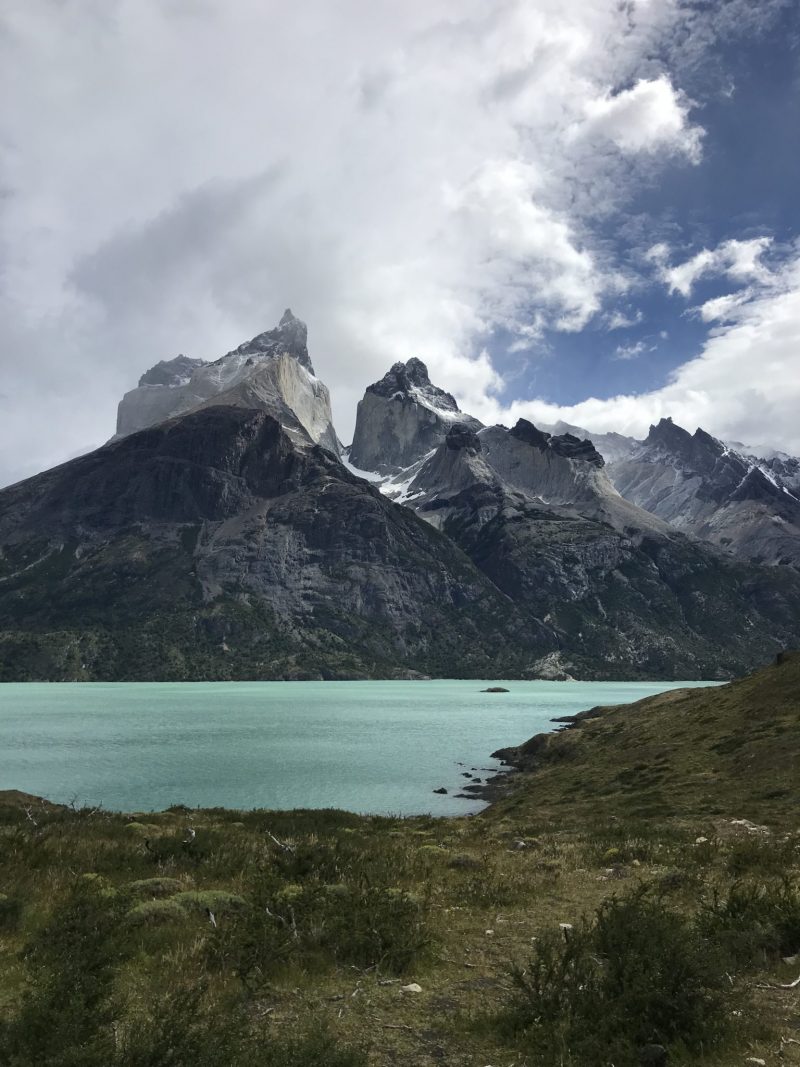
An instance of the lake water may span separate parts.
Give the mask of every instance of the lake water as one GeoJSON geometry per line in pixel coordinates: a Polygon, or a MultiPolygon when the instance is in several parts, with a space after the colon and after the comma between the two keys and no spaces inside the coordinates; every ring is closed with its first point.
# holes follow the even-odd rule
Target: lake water
{"type": "Polygon", "coordinates": [[[158,810],[180,802],[191,807],[341,808],[362,813],[451,815],[480,810],[482,803],[454,796],[468,781],[461,773],[472,769],[482,780],[500,765],[489,754],[553,727],[549,719],[601,704],[622,703],[690,683],[495,682],[438,680],[407,682],[350,682],[0,684],[0,789],[17,789],[62,802],[73,801],[124,811],[158,810]],[[481,693],[486,686],[503,684],[511,691],[498,694],[481,693]],[[432,794],[441,786],[449,790],[446,796],[432,794]]]}

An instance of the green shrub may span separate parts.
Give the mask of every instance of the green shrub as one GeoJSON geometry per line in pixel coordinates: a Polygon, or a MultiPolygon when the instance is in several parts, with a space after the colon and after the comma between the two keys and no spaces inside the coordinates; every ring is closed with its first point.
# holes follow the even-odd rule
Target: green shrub
{"type": "Polygon", "coordinates": [[[228,915],[246,909],[248,905],[242,896],[224,890],[191,890],[178,893],[170,899],[186,911],[204,913],[208,910],[216,915],[228,915]]]}
{"type": "Polygon", "coordinates": [[[123,1029],[121,1045],[108,1067],[251,1067],[254,1063],[261,1067],[368,1067],[361,1051],[342,1046],[322,1028],[286,1038],[253,1030],[243,1004],[234,1001],[220,1002],[210,998],[204,982],[178,988],[152,1006],[150,1011],[123,1029]]]}
{"type": "Polygon", "coordinates": [[[11,931],[17,929],[22,913],[22,902],[17,898],[0,893],[0,930],[11,931]]]}
{"type": "Polygon", "coordinates": [[[392,973],[403,973],[420,957],[431,941],[427,926],[427,904],[401,889],[370,886],[354,886],[343,883],[300,885],[293,883],[279,888],[262,887],[252,908],[220,925],[209,942],[208,953],[217,966],[232,968],[247,986],[275,972],[290,962],[312,969],[343,963],[377,967],[392,973]]]}
{"type": "Polygon", "coordinates": [[[609,824],[594,827],[587,842],[588,859],[593,865],[606,867],[616,863],[629,863],[633,861],[648,862],[653,861],[661,846],[661,840],[654,835],[651,827],[644,823],[628,824],[621,822],[613,822],[609,824]]]}
{"type": "Polygon", "coordinates": [[[137,1019],[123,1030],[121,1044],[113,1064],[122,1067],[235,1067],[246,1062],[245,1040],[248,1028],[241,1012],[234,1010],[214,1010],[205,1000],[206,987],[202,982],[174,990],[154,1004],[148,1014],[137,1019]]]}
{"type": "Polygon", "coordinates": [[[9,1067],[106,1067],[113,1059],[112,1017],[109,998],[115,968],[124,956],[119,937],[123,907],[120,897],[104,888],[99,879],[78,879],[71,893],[26,948],[24,955],[31,976],[31,984],[17,1016],[0,1029],[0,1062],[9,1067]]]}
{"type": "Polygon", "coordinates": [[[135,896],[146,898],[159,898],[168,897],[185,890],[185,884],[178,879],[167,877],[154,877],[129,882],[126,888],[135,896]]]}
{"type": "Polygon", "coordinates": [[[620,1067],[638,1063],[638,1049],[651,1042],[697,1051],[710,1046],[722,1035],[724,1021],[720,968],[692,925],[644,888],[627,896],[608,900],[598,908],[593,922],[584,921],[571,931],[545,936],[536,942],[528,967],[512,971],[516,992],[516,1003],[504,1022],[542,1063],[605,1067],[610,1061],[620,1067]]]}
{"type": "Polygon", "coordinates": [[[130,926],[153,926],[169,923],[180,922],[186,919],[186,910],[174,900],[168,899],[143,901],[128,912],[126,918],[130,926]]]}
{"type": "Polygon", "coordinates": [[[795,954],[800,948],[800,889],[788,879],[763,883],[734,883],[726,895],[715,892],[703,904],[697,917],[697,927],[701,934],[718,945],[732,966],[749,966],[765,964],[783,955],[795,954]]]}
{"type": "Polygon", "coordinates": [[[773,837],[748,836],[733,841],[729,849],[726,861],[726,866],[729,873],[736,878],[753,873],[757,877],[778,876],[791,867],[798,857],[798,843],[793,839],[778,843],[773,837]]]}

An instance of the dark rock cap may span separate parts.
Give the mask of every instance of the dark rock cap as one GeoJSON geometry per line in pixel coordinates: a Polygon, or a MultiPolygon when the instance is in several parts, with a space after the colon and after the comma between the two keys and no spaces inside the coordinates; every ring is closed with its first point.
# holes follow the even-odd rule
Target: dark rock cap
{"type": "Polygon", "coordinates": [[[552,451],[564,457],[582,461],[599,468],[603,467],[605,463],[604,459],[589,439],[582,440],[571,434],[567,433],[562,435],[554,436],[550,438],[549,444],[552,451]]]}
{"type": "Polygon", "coordinates": [[[177,386],[190,376],[196,368],[205,365],[205,361],[201,359],[193,359],[181,354],[170,361],[160,361],[141,376],[138,383],[139,387],[148,385],[159,386],[177,386]]]}
{"type": "Polygon", "coordinates": [[[697,464],[702,458],[715,460],[724,453],[725,449],[722,443],[703,430],[698,428],[693,435],[680,426],[674,423],[670,416],[661,419],[657,425],[651,425],[645,443],[651,445],[657,445],[679,457],[697,464]]]}
{"type": "Polygon", "coordinates": [[[541,450],[545,450],[548,446],[551,436],[548,432],[540,430],[533,424],[527,420],[520,418],[515,426],[509,431],[510,435],[541,450]]]}
{"type": "Polygon", "coordinates": [[[605,462],[602,456],[597,450],[592,442],[588,440],[582,440],[571,434],[551,435],[545,431],[540,430],[527,420],[519,419],[516,425],[509,431],[510,435],[544,452],[548,449],[554,453],[563,457],[583,461],[597,467],[603,467],[605,462]]]}
{"type": "Polygon", "coordinates": [[[423,390],[429,400],[442,409],[456,412],[460,411],[452,395],[432,384],[425,363],[416,357],[412,357],[406,363],[398,362],[394,364],[381,380],[367,387],[366,392],[391,399],[398,393],[407,395],[415,388],[423,390]]]}
{"type": "Polygon", "coordinates": [[[305,323],[294,316],[291,310],[287,308],[284,313],[277,328],[262,333],[235,349],[235,353],[254,357],[277,356],[288,354],[292,356],[313,375],[314,371],[307,349],[307,327],[305,323]]]}
{"type": "Polygon", "coordinates": [[[465,450],[474,455],[480,453],[482,449],[481,443],[477,433],[465,424],[457,423],[451,428],[446,436],[445,441],[447,449],[455,451],[461,450],[465,450]]]}

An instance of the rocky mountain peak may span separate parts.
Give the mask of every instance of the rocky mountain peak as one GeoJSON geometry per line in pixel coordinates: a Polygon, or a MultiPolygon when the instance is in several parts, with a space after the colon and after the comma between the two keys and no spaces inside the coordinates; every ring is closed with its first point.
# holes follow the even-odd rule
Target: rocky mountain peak
{"type": "Polygon", "coordinates": [[[674,423],[671,417],[664,417],[655,425],[651,424],[645,444],[652,445],[659,445],[671,450],[684,450],[690,447],[691,436],[686,430],[674,423]]]}
{"type": "Polygon", "coordinates": [[[212,363],[189,359],[182,355],[171,361],[162,361],[143,375],[137,388],[126,393],[118,408],[117,437],[121,437],[209,405],[226,405],[267,411],[286,426],[307,433],[312,440],[337,453],[341,447],[332,425],[328,390],[316,377],[308,354],[306,325],[287,308],[277,327],[259,334],[212,363]]]}
{"type": "Polygon", "coordinates": [[[449,450],[456,451],[464,450],[471,455],[476,455],[482,451],[481,441],[476,432],[469,426],[463,423],[456,423],[449,431],[445,439],[446,446],[449,450]]]}
{"type": "Polygon", "coordinates": [[[411,466],[442,443],[455,423],[476,432],[482,426],[477,420],[461,412],[453,396],[431,383],[427,368],[423,361],[414,357],[404,363],[396,362],[380,380],[367,387],[364,397],[359,403],[355,431],[349,459],[359,469],[393,475],[411,466]]]}
{"type": "Polygon", "coordinates": [[[223,360],[233,355],[244,355],[249,357],[260,358],[290,354],[306,369],[314,375],[314,369],[308,353],[307,342],[307,326],[303,321],[295,317],[291,310],[287,308],[280,320],[278,327],[259,334],[222,358],[223,360]]]}
{"type": "Polygon", "coordinates": [[[681,467],[703,476],[710,476],[718,467],[721,459],[726,466],[731,466],[737,468],[732,476],[743,477],[747,468],[734,453],[730,453],[722,443],[703,430],[699,428],[692,434],[673,422],[671,418],[662,418],[656,426],[652,426],[643,446],[647,450],[656,455],[667,455],[678,462],[681,467]]]}
{"type": "Polygon", "coordinates": [[[398,362],[394,364],[381,380],[367,387],[367,391],[381,397],[402,399],[406,398],[428,404],[444,411],[459,413],[459,408],[453,396],[431,383],[426,363],[413,356],[406,363],[398,362]]]}
{"type": "Polygon", "coordinates": [[[141,376],[138,383],[139,387],[148,386],[160,386],[175,387],[187,383],[196,368],[206,365],[203,359],[194,359],[180,354],[170,361],[161,360],[141,376]]]}
{"type": "Polygon", "coordinates": [[[557,454],[570,459],[578,460],[599,468],[603,467],[605,461],[592,442],[587,439],[582,440],[574,435],[568,433],[551,437],[549,443],[550,449],[557,454]]]}
{"type": "Polygon", "coordinates": [[[540,430],[533,424],[527,420],[520,418],[516,424],[509,432],[514,437],[525,443],[537,448],[543,451],[548,447],[548,443],[551,437],[550,433],[540,430]]]}
{"type": "Polygon", "coordinates": [[[744,560],[796,565],[800,556],[800,502],[775,471],[767,464],[741,454],[700,428],[692,435],[669,419],[662,419],[650,432],[646,440],[626,458],[611,465],[610,473],[615,487],[624,498],[656,515],[676,528],[716,544],[727,552],[744,560]]]}
{"type": "Polygon", "coordinates": [[[566,433],[554,435],[539,429],[527,420],[519,419],[517,423],[508,433],[515,438],[542,451],[549,449],[554,453],[562,457],[582,461],[599,468],[604,466],[604,459],[590,440],[580,438],[570,433],[566,433]]]}

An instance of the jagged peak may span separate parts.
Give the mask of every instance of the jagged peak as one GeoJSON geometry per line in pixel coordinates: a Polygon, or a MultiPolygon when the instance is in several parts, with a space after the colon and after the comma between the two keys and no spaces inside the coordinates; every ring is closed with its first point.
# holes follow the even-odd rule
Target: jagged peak
{"type": "Polygon", "coordinates": [[[194,359],[180,354],[171,360],[162,360],[146,371],[139,379],[138,386],[162,386],[173,387],[184,384],[198,367],[206,365],[205,361],[201,359],[194,359]]]}
{"type": "Polygon", "coordinates": [[[691,435],[684,428],[673,422],[671,416],[660,418],[659,423],[650,425],[648,435],[645,441],[646,444],[662,444],[670,446],[686,446],[691,440],[691,435]]]}
{"type": "Polygon", "coordinates": [[[466,450],[469,454],[476,455],[482,451],[481,441],[477,433],[470,427],[463,423],[456,423],[451,427],[446,436],[445,441],[446,449],[454,451],[466,450]]]}
{"type": "Polygon", "coordinates": [[[693,436],[694,441],[699,445],[704,447],[720,456],[726,449],[725,445],[720,441],[698,426],[693,436]]]}
{"type": "Polygon", "coordinates": [[[541,450],[545,450],[552,435],[548,432],[540,430],[533,423],[521,417],[516,424],[509,432],[514,437],[541,450]]]}
{"type": "Polygon", "coordinates": [[[728,451],[723,443],[699,427],[691,434],[684,428],[673,422],[671,417],[661,418],[657,425],[651,425],[648,436],[644,442],[645,446],[654,446],[671,454],[699,469],[715,462],[728,451]]]}
{"type": "Polygon", "coordinates": [[[587,439],[581,439],[570,433],[554,435],[539,429],[527,420],[521,418],[513,428],[509,431],[510,435],[542,451],[548,450],[562,457],[586,462],[597,467],[603,467],[605,462],[602,456],[591,441],[587,439]]]}
{"type": "Polygon", "coordinates": [[[431,383],[426,364],[415,356],[405,362],[396,362],[381,380],[367,387],[368,393],[392,399],[398,393],[413,400],[420,400],[443,411],[458,413],[459,409],[454,397],[450,394],[431,383]]]}
{"type": "Polygon", "coordinates": [[[557,454],[566,458],[578,460],[599,468],[605,465],[604,459],[590,440],[586,439],[581,439],[571,434],[564,434],[551,437],[549,444],[551,450],[557,454]]]}
{"type": "Polygon", "coordinates": [[[297,359],[311,374],[315,372],[309,356],[307,346],[307,325],[293,314],[288,307],[281,318],[278,326],[272,330],[264,331],[226,355],[223,359],[235,354],[259,358],[277,356],[288,354],[297,359]]]}

